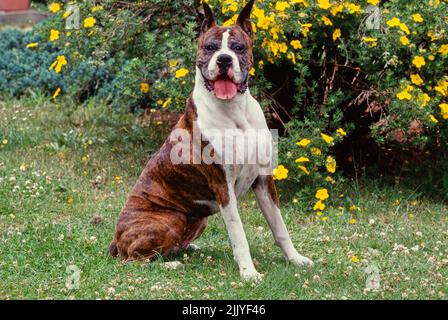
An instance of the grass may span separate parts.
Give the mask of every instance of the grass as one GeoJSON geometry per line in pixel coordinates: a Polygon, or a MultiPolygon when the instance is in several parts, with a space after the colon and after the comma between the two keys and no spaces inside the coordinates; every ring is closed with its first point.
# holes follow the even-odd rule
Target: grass
{"type": "Polygon", "coordinates": [[[113,113],[102,107],[75,107],[69,103],[53,104],[38,96],[30,100],[8,100],[0,104],[0,299],[303,299],[446,299],[448,292],[448,251],[447,204],[420,197],[414,191],[398,186],[384,186],[375,182],[365,182],[355,188],[349,184],[345,191],[352,203],[361,207],[355,224],[347,223],[353,213],[333,214],[327,222],[310,219],[309,203],[283,204],[283,215],[299,252],[312,258],[316,264],[312,269],[300,269],[286,263],[279,249],[274,245],[269,229],[250,195],[245,199],[240,211],[257,268],[266,278],[259,284],[241,284],[222,219],[219,215],[212,216],[204,235],[196,243],[203,249],[159,259],[151,263],[123,263],[106,256],[106,250],[112,238],[115,222],[124,201],[150,154],[156,151],[165,134],[130,115],[113,113]],[[66,268],[74,264],[81,271],[80,288],[72,291],[65,287],[70,274],[66,268]],[[379,271],[380,290],[366,290],[367,267],[377,267],[379,271]],[[175,270],[164,269],[163,262],[179,259],[184,265],[175,270]]]}

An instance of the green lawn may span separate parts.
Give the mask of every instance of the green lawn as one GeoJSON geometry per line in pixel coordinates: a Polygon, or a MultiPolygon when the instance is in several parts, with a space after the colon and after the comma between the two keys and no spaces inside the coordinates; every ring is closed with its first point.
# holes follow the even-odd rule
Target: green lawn
{"type": "Polygon", "coordinates": [[[310,219],[309,204],[283,204],[283,214],[294,242],[300,252],[316,261],[312,269],[300,269],[286,263],[278,247],[274,246],[269,228],[249,195],[240,211],[258,271],[266,275],[260,284],[241,284],[222,219],[219,215],[211,216],[208,228],[197,243],[202,250],[183,253],[148,263],[123,263],[106,256],[106,250],[112,238],[116,219],[127,195],[150,154],[156,150],[164,134],[152,129],[157,123],[137,121],[134,115],[114,114],[102,107],[75,108],[69,104],[52,104],[40,97],[28,101],[17,100],[0,103],[0,299],[181,299],[185,298],[230,299],[446,299],[448,294],[448,205],[430,199],[417,197],[414,191],[399,186],[387,187],[371,181],[356,188],[349,185],[344,192],[362,209],[355,224],[350,224],[345,215],[323,222],[310,219]],[[66,289],[67,266],[75,265],[81,272],[79,289],[66,289]],[[366,290],[368,267],[379,269],[380,290],[366,290]],[[163,262],[180,260],[184,264],[177,270],[164,269],[163,262]]]}

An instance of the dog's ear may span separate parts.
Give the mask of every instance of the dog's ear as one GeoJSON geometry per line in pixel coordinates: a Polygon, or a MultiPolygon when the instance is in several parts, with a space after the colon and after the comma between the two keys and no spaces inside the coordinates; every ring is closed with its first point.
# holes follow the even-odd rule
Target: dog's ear
{"type": "Polygon", "coordinates": [[[253,32],[252,23],[250,19],[250,17],[254,3],[254,0],[250,0],[243,9],[241,13],[239,15],[237,21],[237,25],[238,25],[251,37],[253,37],[253,32]]]}
{"type": "Polygon", "coordinates": [[[208,30],[216,25],[215,23],[214,16],[212,10],[208,4],[204,1],[202,1],[203,3],[204,14],[205,16],[201,26],[201,34],[202,34],[208,31],[208,30]]]}

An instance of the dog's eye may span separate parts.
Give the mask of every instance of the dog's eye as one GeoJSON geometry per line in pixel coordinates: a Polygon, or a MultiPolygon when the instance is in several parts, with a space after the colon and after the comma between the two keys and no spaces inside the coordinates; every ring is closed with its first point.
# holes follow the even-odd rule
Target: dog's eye
{"type": "Polygon", "coordinates": [[[236,44],[233,46],[233,50],[237,52],[241,52],[245,50],[245,46],[241,44],[236,44]]]}
{"type": "Polygon", "coordinates": [[[217,50],[217,49],[216,45],[212,44],[207,44],[205,47],[206,50],[209,51],[213,51],[217,50]]]}

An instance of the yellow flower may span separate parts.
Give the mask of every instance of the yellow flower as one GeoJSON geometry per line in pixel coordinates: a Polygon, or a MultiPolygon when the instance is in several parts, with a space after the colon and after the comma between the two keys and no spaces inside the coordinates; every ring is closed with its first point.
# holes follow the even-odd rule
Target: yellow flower
{"type": "Polygon", "coordinates": [[[356,224],[357,220],[353,218],[349,220],[349,224],[353,224],[352,225],[356,224]]]}
{"type": "Polygon", "coordinates": [[[312,24],[310,23],[303,24],[299,22],[300,25],[302,29],[302,35],[303,33],[304,37],[307,37],[311,27],[312,27],[312,24]]]}
{"type": "Polygon", "coordinates": [[[70,11],[66,11],[65,13],[64,11],[63,18],[65,18],[69,17],[72,13],[71,11],[70,11]]]}
{"type": "Polygon", "coordinates": [[[235,14],[233,17],[224,22],[223,26],[230,26],[235,24],[237,20],[238,16],[238,14],[235,14]]]}
{"type": "Polygon", "coordinates": [[[302,139],[302,140],[296,143],[299,146],[304,147],[308,146],[311,142],[311,140],[307,139],[302,139]]]}
{"type": "Polygon", "coordinates": [[[313,209],[315,211],[321,211],[325,210],[326,206],[321,200],[318,200],[314,206],[313,209]]]}
{"type": "Polygon", "coordinates": [[[96,19],[93,17],[89,17],[84,20],[84,28],[92,28],[94,27],[96,23],[96,19]]]}
{"type": "Polygon", "coordinates": [[[331,6],[330,1],[328,0],[317,0],[318,5],[321,9],[325,9],[325,10],[330,8],[331,6]]]}
{"type": "Polygon", "coordinates": [[[427,33],[427,36],[431,38],[431,40],[430,38],[431,42],[433,42],[441,38],[440,37],[438,34],[433,34],[435,33],[431,31],[427,33]]]}
{"type": "Polygon", "coordinates": [[[361,39],[369,45],[369,47],[373,47],[377,46],[377,43],[378,39],[373,37],[364,37],[361,39]]]}
{"type": "Polygon", "coordinates": [[[434,87],[435,91],[436,91],[442,95],[443,96],[447,96],[448,94],[448,81],[444,80],[442,80],[437,83],[437,86],[434,87]]]}
{"type": "Polygon", "coordinates": [[[288,59],[292,61],[293,64],[296,64],[296,57],[294,53],[295,52],[289,52],[287,56],[288,59]]]}
{"type": "Polygon", "coordinates": [[[413,14],[412,17],[414,21],[415,22],[420,23],[424,21],[423,17],[418,13],[417,14],[413,14]]]}
{"type": "Polygon", "coordinates": [[[290,7],[289,3],[285,1],[277,1],[275,7],[277,11],[282,12],[286,10],[286,9],[290,7]]]}
{"type": "Polygon", "coordinates": [[[387,25],[391,27],[396,27],[400,25],[401,23],[400,19],[395,17],[391,19],[386,22],[387,25]]]}
{"type": "Polygon", "coordinates": [[[322,151],[320,149],[316,147],[312,147],[310,150],[313,155],[318,156],[322,155],[322,151]]]}
{"type": "Polygon", "coordinates": [[[164,103],[163,101],[162,108],[166,108],[172,101],[172,98],[168,98],[164,103]]]}
{"type": "Polygon", "coordinates": [[[415,56],[412,62],[415,66],[419,69],[426,64],[424,57],[419,56],[415,56]]]}
{"type": "Polygon", "coordinates": [[[57,88],[52,97],[54,99],[60,94],[61,90],[61,88],[57,88]]]}
{"type": "Polygon", "coordinates": [[[437,8],[439,6],[441,1],[439,0],[432,0],[428,3],[431,5],[435,8],[437,8]]]}
{"type": "Polygon", "coordinates": [[[332,143],[334,140],[334,138],[326,134],[322,133],[320,134],[323,140],[328,144],[332,143]]]}
{"type": "Polygon", "coordinates": [[[38,47],[39,43],[35,42],[36,43],[30,43],[25,46],[28,48],[33,48],[38,47]]]}
{"type": "Polygon", "coordinates": [[[96,12],[104,9],[103,6],[99,5],[95,6],[91,9],[92,14],[93,13],[94,13],[96,12]]]}
{"type": "Polygon", "coordinates": [[[289,170],[282,165],[280,165],[275,169],[273,171],[273,176],[274,180],[283,180],[287,178],[289,170]]]}
{"type": "Polygon", "coordinates": [[[339,13],[343,12],[344,8],[343,4],[340,4],[340,5],[333,7],[330,11],[333,16],[335,16],[339,13]]]}
{"type": "Polygon", "coordinates": [[[115,176],[112,182],[112,184],[121,184],[123,183],[123,179],[122,176],[115,176]]]}
{"type": "Polygon", "coordinates": [[[444,44],[439,48],[438,53],[441,53],[443,55],[448,55],[448,44],[444,44]]]}
{"type": "Polygon", "coordinates": [[[328,156],[326,160],[326,168],[329,173],[335,173],[336,169],[336,161],[332,156],[328,156]]]}
{"type": "Polygon", "coordinates": [[[296,159],[295,162],[297,163],[301,163],[310,162],[310,159],[307,157],[300,157],[296,159]]]}
{"type": "Polygon", "coordinates": [[[430,96],[428,94],[424,93],[419,99],[420,104],[421,102],[421,107],[426,107],[428,102],[432,101],[431,100],[430,96]]]}
{"type": "Polygon", "coordinates": [[[438,120],[432,115],[430,115],[430,120],[434,123],[438,123],[438,120]]]}
{"type": "Polygon", "coordinates": [[[409,40],[406,36],[401,36],[400,39],[400,43],[401,41],[402,45],[406,45],[405,46],[409,45],[410,41],[409,40]]]}
{"type": "Polygon", "coordinates": [[[315,193],[315,198],[319,200],[321,200],[323,201],[329,198],[328,190],[324,188],[322,189],[317,190],[316,195],[315,193]]]}
{"type": "Polygon", "coordinates": [[[334,184],[337,182],[330,176],[329,176],[325,178],[326,181],[332,184],[334,184]]]}
{"type": "Polygon", "coordinates": [[[360,261],[358,257],[354,255],[354,256],[351,257],[351,262],[356,263],[358,263],[360,261]]]}
{"type": "Polygon", "coordinates": [[[280,43],[279,46],[279,51],[282,53],[286,53],[288,49],[287,44],[285,43],[280,43]]]}
{"type": "Polygon", "coordinates": [[[182,78],[186,76],[189,72],[189,70],[184,68],[180,68],[182,69],[177,70],[175,74],[175,77],[178,78],[182,78]]]}
{"type": "Polygon", "coordinates": [[[334,41],[335,41],[341,37],[341,31],[339,28],[334,31],[332,36],[333,40],[334,41]]]}
{"type": "Polygon", "coordinates": [[[388,26],[393,27],[397,27],[401,29],[401,30],[407,34],[410,34],[409,28],[405,25],[407,24],[402,23],[399,18],[394,17],[386,22],[388,26]]]}
{"type": "Polygon", "coordinates": [[[336,130],[336,133],[342,137],[345,137],[347,135],[346,131],[342,128],[340,128],[336,130]]]}
{"type": "Polygon", "coordinates": [[[58,56],[57,58],[50,67],[49,69],[50,71],[54,69],[56,73],[60,73],[62,71],[62,67],[67,64],[67,60],[66,60],[65,56],[58,56]]]}
{"type": "Polygon", "coordinates": [[[59,39],[60,35],[59,31],[57,30],[51,29],[50,34],[50,41],[53,42],[59,39]]]}
{"type": "Polygon", "coordinates": [[[61,9],[61,5],[58,3],[54,2],[50,4],[49,10],[54,13],[56,13],[60,11],[61,9]]]}
{"type": "Polygon", "coordinates": [[[320,19],[324,22],[324,25],[331,26],[334,24],[332,22],[328,17],[324,16],[320,19]]]}
{"type": "Polygon", "coordinates": [[[406,24],[402,23],[399,25],[399,28],[404,32],[409,35],[410,33],[410,31],[406,24]]]}
{"type": "Polygon", "coordinates": [[[439,105],[439,107],[441,110],[441,114],[444,119],[448,119],[448,105],[447,103],[443,103],[439,105]]]}
{"type": "Polygon", "coordinates": [[[411,100],[412,98],[412,96],[407,89],[404,90],[400,92],[396,94],[398,95],[396,95],[399,100],[411,100]]]}
{"type": "Polygon", "coordinates": [[[421,86],[422,85],[424,81],[423,80],[420,76],[419,74],[411,74],[410,79],[411,77],[411,82],[416,85],[419,86],[421,86]]]}
{"type": "Polygon", "coordinates": [[[305,7],[308,7],[308,3],[307,0],[292,0],[292,3],[295,4],[301,4],[305,7]]]}
{"type": "Polygon", "coordinates": [[[300,41],[298,40],[292,40],[290,43],[292,47],[296,50],[298,49],[302,49],[303,47],[300,41]]]}
{"type": "Polygon", "coordinates": [[[361,211],[361,207],[360,209],[359,207],[355,205],[351,205],[349,208],[350,211],[361,211]]]}
{"type": "Polygon", "coordinates": [[[236,1],[232,0],[224,0],[223,3],[222,13],[224,14],[228,12],[236,12],[238,9],[238,4],[236,1]]]}
{"type": "Polygon", "coordinates": [[[268,42],[269,47],[274,55],[275,56],[279,55],[278,54],[279,49],[279,45],[278,43],[273,41],[269,41],[269,44],[268,42]]]}
{"type": "Polygon", "coordinates": [[[178,60],[176,59],[171,59],[167,61],[169,62],[168,63],[169,67],[173,68],[177,66],[178,64],[178,60]]]}
{"type": "Polygon", "coordinates": [[[367,0],[367,4],[368,3],[372,5],[378,5],[380,1],[381,0],[367,0]]]}
{"type": "Polygon", "coordinates": [[[360,6],[353,3],[349,3],[347,6],[347,7],[349,10],[350,14],[353,14],[361,11],[361,7],[360,6]]]}
{"type": "Polygon", "coordinates": [[[256,72],[255,68],[251,68],[249,72],[249,73],[251,76],[255,76],[255,70],[256,72]]]}
{"type": "Polygon", "coordinates": [[[377,38],[373,37],[363,37],[362,40],[367,43],[372,42],[377,42],[378,40],[377,38]]]}
{"type": "Polygon", "coordinates": [[[299,166],[297,167],[307,175],[311,174],[310,173],[308,169],[306,167],[302,166],[299,166]]]}
{"type": "Polygon", "coordinates": [[[140,83],[140,90],[141,92],[146,94],[147,93],[149,92],[150,88],[149,84],[147,83],[140,83]]]}

